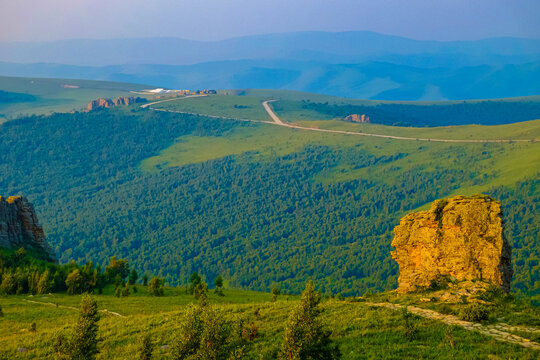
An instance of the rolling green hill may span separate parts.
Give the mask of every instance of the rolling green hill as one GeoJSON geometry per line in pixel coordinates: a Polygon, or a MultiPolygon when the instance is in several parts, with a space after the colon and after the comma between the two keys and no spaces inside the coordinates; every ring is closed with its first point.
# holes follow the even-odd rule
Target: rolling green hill
{"type": "Polygon", "coordinates": [[[134,96],[129,92],[149,88],[143,85],[85,80],[61,79],[30,78],[8,77],[0,76],[0,121],[15,118],[22,115],[43,114],[50,114],[54,112],[61,112],[78,111],[86,107],[87,103],[91,100],[102,97],[134,96]]]}
{"type": "Polygon", "coordinates": [[[305,121],[328,120],[344,117],[351,114],[366,114],[371,118],[371,122],[384,125],[426,127],[475,124],[482,125],[497,125],[540,119],[540,96],[500,99],[472,100],[468,101],[428,102],[379,101],[342,98],[309,93],[275,90],[223,90],[216,96],[192,98],[158,104],[154,107],[163,109],[237,118],[248,118],[258,120],[270,120],[261,105],[264,100],[275,99],[271,106],[282,119],[290,122],[305,121]]]}
{"type": "MultiPolygon", "coordinates": [[[[127,258],[137,269],[164,276],[170,284],[183,284],[194,270],[212,278],[221,273],[236,287],[268,289],[275,284],[288,291],[298,291],[309,277],[315,279],[325,293],[359,294],[396,287],[397,267],[389,255],[392,230],[402,216],[440,197],[481,192],[494,195],[503,202],[507,223],[507,235],[514,247],[515,291],[537,296],[540,275],[537,231],[539,142],[494,143],[444,143],[397,140],[314,132],[280,127],[270,124],[132,108],[26,118],[2,124],[0,135],[0,190],[3,195],[23,194],[33,201],[50,240],[61,261],[96,261],[103,264],[112,254],[127,258]]],[[[514,136],[525,139],[540,137],[538,121],[496,126],[467,126],[444,128],[406,128],[305,120],[309,126],[345,127],[412,136],[480,136],[492,139],[514,136]]],[[[236,96],[183,99],[154,105],[179,111],[208,113],[212,115],[269,120],[256,105],[261,101],[245,93],[236,96]]],[[[280,116],[288,117],[287,113],[276,109],[280,116]]],[[[302,100],[299,93],[286,93],[302,100]]],[[[295,115],[302,119],[299,106],[295,115]]]]}

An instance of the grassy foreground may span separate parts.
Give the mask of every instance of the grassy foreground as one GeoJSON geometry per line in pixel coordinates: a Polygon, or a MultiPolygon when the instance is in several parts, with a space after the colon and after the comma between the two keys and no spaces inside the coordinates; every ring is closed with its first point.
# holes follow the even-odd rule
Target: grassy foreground
{"type": "MultiPolygon", "coordinates": [[[[418,318],[414,318],[415,336],[411,338],[405,337],[406,321],[400,312],[383,308],[374,307],[363,301],[355,302],[348,300],[326,299],[321,306],[323,310],[322,319],[332,331],[332,339],[338,343],[344,359],[401,359],[405,358],[472,359],[502,358],[507,359],[537,359],[540,353],[515,345],[496,341],[492,338],[456,327],[450,327],[436,321],[418,318]]],[[[120,313],[122,317],[102,313],[99,323],[100,349],[99,359],[137,359],[137,342],[142,334],[150,333],[154,343],[154,358],[168,358],[174,332],[179,328],[188,303],[195,302],[193,296],[185,294],[184,288],[167,288],[164,297],[153,297],[148,295],[146,287],[138,286],[138,293],[122,298],[111,296],[112,288],[106,288],[103,295],[95,295],[99,308],[120,313]]],[[[68,306],[78,307],[81,297],[62,294],[52,294],[44,296],[12,296],[0,298],[4,316],[0,321],[0,358],[13,359],[55,359],[53,350],[55,334],[67,325],[71,327],[76,321],[78,311],[68,306]],[[36,325],[36,332],[30,330],[33,321],[36,325]],[[45,306],[34,302],[53,303],[45,306]]],[[[275,359],[278,353],[289,313],[299,301],[297,296],[279,295],[277,302],[272,302],[272,294],[238,290],[226,290],[223,298],[210,293],[210,300],[225,317],[239,316],[256,325],[259,336],[249,343],[249,359],[275,359]]],[[[384,295],[370,299],[374,301],[389,300],[384,295]]]]}

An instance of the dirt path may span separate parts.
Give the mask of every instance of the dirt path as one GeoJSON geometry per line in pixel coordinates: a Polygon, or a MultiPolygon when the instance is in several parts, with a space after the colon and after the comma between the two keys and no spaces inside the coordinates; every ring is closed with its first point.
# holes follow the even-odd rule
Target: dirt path
{"type": "MultiPolygon", "coordinates": [[[[503,341],[520,345],[524,347],[536,350],[540,350],[540,344],[510,333],[509,331],[517,331],[535,333],[540,333],[540,329],[520,326],[512,326],[504,323],[489,325],[483,325],[479,323],[475,323],[461,320],[453,315],[444,315],[432,310],[412,306],[408,306],[407,310],[412,313],[419,316],[440,321],[448,325],[452,325],[459,326],[470,331],[476,331],[488,336],[492,337],[499,341],[503,341]]],[[[401,310],[404,306],[398,304],[388,303],[374,303],[366,302],[367,305],[379,307],[384,307],[395,310],[401,310]]]]}
{"type": "MultiPolygon", "coordinates": [[[[277,101],[278,100],[269,100],[262,102],[262,105],[272,120],[273,121],[269,121],[246,119],[236,118],[188,112],[154,108],[152,105],[170,101],[199,97],[204,97],[208,95],[192,95],[184,97],[162,100],[142,105],[141,108],[147,108],[154,111],[158,111],[174,113],[196,115],[222,119],[230,119],[240,121],[266,123],[294,129],[321,132],[343,134],[350,135],[374,137],[398,140],[417,141],[446,142],[444,143],[500,143],[523,142],[529,142],[532,140],[516,139],[448,139],[426,138],[416,138],[377,134],[339,130],[312,128],[284,122],[277,116],[270,106],[269,103],[277,101]]],[[[534,139],[535,142],[540,140],[540,139],[534,139]]]]}
{"type": "MultiPolygon", "coordinates": [[[[269,100],[262,103],[265,109],[274,122],[274,124],[286,127],[303,130],[343,134],[375,137],[399,140],[420,141],[445,142],[448,143],[498,143],[521,142],[529,142],[532,140],[525,140],[521,139],[517,140],[508,139],[492,140],[487,139],[485,140],[447,139],[425,138],[415,138],[387,135],[367,133],[348,131],[324,129],[313,128],[305,127],[283,122],[275,113],[268,104],[277,100],[269,100]]],[[[533,140],[537,141],[538,139],[533,140]]]]}
{"type": "MultiPolygon", "coordinates": [[[[75,307],[69,306],[56,304],[51,302],[43,302],[24,299],[23,300],[24,302],[43,305],[47,306],[51,306],[61,308],[78,311],[80,309],[75,307]]],[[[118,317],[124,317],[124,315],[118,314],[120,313],[110,311],[106,309],[101,309],[103,310],[98,310],[98,312],[109,314],[118,317]]]]}

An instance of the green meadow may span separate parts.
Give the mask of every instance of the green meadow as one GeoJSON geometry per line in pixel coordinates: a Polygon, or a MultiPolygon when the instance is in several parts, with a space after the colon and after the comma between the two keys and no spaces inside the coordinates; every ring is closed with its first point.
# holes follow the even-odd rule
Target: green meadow
{"type": "MultiPolygon", "coordinates": [[[[364,299],[324,299],[321,304],[322,312],[321,319],[328,329],[332,331],[331,339],[338,344],[343,359],[401,359],[405,358],[470,359],[537,359],[540,352],[524,348],[518,345],[497,341],[490,337],[455,326],[447,326],[435,320],[413,317],[412,325],[407,323],[401,311],[371,306],[366,301],[385,301],[396,296],[389,294],[380,294],[364,299]],[[406,329],[414,326],[414,336],[406,336],[406,329]]],[[[187,295],[183,288],[167,288],[163,297],[148,296],[145,286],[137,285],[138,292],[127,297],[116,298],[112,294],[112,288],[106,288],[103,295],[95,295],[99,309],[119,313],[121,317],[108,313],[101,312],[98,335],[100,339],[98,359],[129,359],[138,358],[138,340],[144,333],[152,337],[155,359],[170,357],[174,335],[180,327],[187,305],[196,301],[192,295],[187,295]]],[[[78,311],[69,307],[78,307],[81,297],[76,295],[51,294],[31,296],[12,296],[0,298],[4,316],[0,322],[0,355],[7,359],[55,359],[54,346],[55,337],[62,329],[71,328],[76,322],[78,311]],[[35,331],[31,331],[32,323],[35,323],[35,331]]],[[[275,359],[280,348],[288,316],[299,300],[297,296],[281,295],[273,303],[271,294],[238,290],[225,289],[225,296],[220,297],[210,292],[210,302],[225,319],[241,318],[256,328],[256,337],[247,344],[247,359],[275,359]]]]}
{"type": "Polygon", "coordinates": [[[14,118],[24,115],[33,115],[50,114],[56,112],[62,112],[79,111],[85,108],[88,102],[99,97],[114,98],[120,96],[135,96],[129,91],[134,91],[151,88],[145,85],[99,81],[67,79],[25,78],[0,76],[0,90],[10,93],[30,95],[30,98],[14,99],[15,101],[0,102],[0,121],[14,118]]]}

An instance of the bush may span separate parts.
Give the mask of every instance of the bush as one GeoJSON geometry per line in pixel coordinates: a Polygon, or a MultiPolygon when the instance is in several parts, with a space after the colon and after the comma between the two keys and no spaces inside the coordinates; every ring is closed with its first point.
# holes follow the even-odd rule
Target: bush
{"type": "Polygon", "coordinates": [[[187,311],[183,322],[172,343],[172,358],[177,360],[186,359],[243,359],[246,340],[241,336],[245,333],[250,334],[248,330],[244,331],[242,322],[226,320],[222,313],[205,303],[194,306],[190,305],[187,311]]]}
{"type": "Polygon", "coordinates": [[[459,313],[459,319],[472,322],[478,322],[483,321],[488,319],[489,315],[489,309],[485,305],[476,303],[472,303],[461,309],[459,313]]]}
{"type": "Polygon", "coordinates": [[[448,288],[448,284],[452,282],[451,278],[447,275],[442,275],[440,274],[430,281],[430,285],[427,290],[433,290],[431,291],[447,289],[448,288]]]}
{"type": "Polygon", "coordinates": [[[150,334],[144,334],[139,340],[139,359],[144,360],[150,360],[152,357],[153,347],[152,340],[150,334]]]}
{"type": "Polygon", "coordinates": [[[405,323],[405,329],[404,333],[406,338],[410,340],[412,340],[416,337],[417,331],[417,316],[408,311],[407,307],[403,307],[401,311],[402,317],[405,323]]]}

